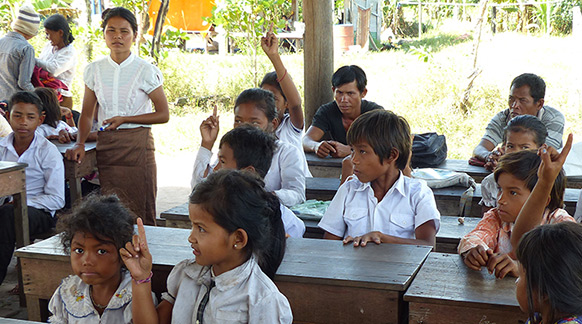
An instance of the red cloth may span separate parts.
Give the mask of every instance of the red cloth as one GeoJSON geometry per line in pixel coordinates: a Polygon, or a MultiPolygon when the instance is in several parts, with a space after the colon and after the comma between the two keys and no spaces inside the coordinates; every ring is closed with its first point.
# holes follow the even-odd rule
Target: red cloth
{"type": "MultiPolygon", "coordinates": [[[[61,81],[51,76],[49,72],[41,68],[42,67],[35,66],[33,72],[31,82],[35,87],[46,87],[55,89],[59,89],[68,90],[68,87],[61,81]]],[[[57,94],[59,102],[62,101],[62,95],[57,90],[57,94]]]]}

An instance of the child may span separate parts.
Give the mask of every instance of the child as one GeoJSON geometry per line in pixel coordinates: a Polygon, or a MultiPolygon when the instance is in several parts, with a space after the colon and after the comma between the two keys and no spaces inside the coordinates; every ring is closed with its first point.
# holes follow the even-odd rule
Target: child
{"type": "Polygon", "coordinates": [[[82,204],[75,208],[71,215],[60,219],[58,227],[62,231],[61,240],[65,251],[70,253],[71,267],[75,274],[64,279],[51,298],[49,305],[49,311],[53,314],[48,321],[52,323],[132,323],[131,290],[131,277],[128,271],[124,268],[118,251],[132,239],[134,218],[115,196],[89,196],[82,204]]]}
{"type": "MultiPolygon", "coordinates": [[[[505,142],[503,148],[505,154],[524,150],[538,148],[545,143],[548,133],[546,127],[537,117],[529,115],[520,115],[515,117],[510,121],[505,129],[505,142]]],[[[493,173],[483,179],[481,187],[482,193],[482,199],[480,202],[484,214],[489,209],[497,206],[498,187],[493,173]]]]}
{"type": "MultiPolygon", "coordinates": [[[[255,127],[248,125],[241,125],[228,132],[221,138],[219,146],[218,157],[219,162],[216,169],[235,169],[250,170],[255,172],[263,179],[270,167],[276,146],[276,140],[274,136],[270,135],[255,127]]],[[[286,234],[291,237],[303,237],[305,230],[305,226],[302,220],[297,217],[291,210],[282,204],[280,204],[282,219],[286,234]]]]}
{"type": "MultiPolygon", "coordinates": [[[[500,189],[500,194],[498,198],[498,207],[489,210],[483,217],[474,230],[461,239],[457,252],[463,256],[465,264],[471,269],[479,270],[486,265],[490,273],[494,272],[497,277],[502,278],[507,275],[518,276],[518,268],[516,263],[509,254],[521,236],[516,233],[513,224],[539,179],[537,171],[541,160],[535,151],[526,150],[503,155],[494,173],[495,179],[500,189]]],[[[551,183],[548,194],[542,197],[543,205],[536,225],[549,224],[575,220],[562,208],[565,188],[565,177],[562,170],[551,183]]]]}
{"type": "Polygon", "coordinates": [[[382,109],[364,113],[353,122],[348,131],[347,140],[352,149],[352,161],[355,173],[338,190],[318,226],[325,231],[324,238],[341,240],[345,243],[353,241],[354,246],[365,246],[368,242],[381,243],[415,244],[434,245],[440,222],[440,217],[432,191],[423,181],[406,177],[402,174],[402,170],[406,167],[411,150],[410,129],[405,119],[382,109]]]}
{"type": "Polygon", "coordinates": [[[519,277],[516,281],[516,297],[519,303],[521,310],[528,314],[528,323],[569,324],[582,324],[582,270],[579,263],[582,258],[582,225],[569,222],[565,222],[560,224],[539,226],[524,235],[517,248],[517,257],[520,264],[519,269],[519,277]]]}
{"type": "Polygon", "coordinates": [[[154,140],[151,131],[151,124],[166,123],[169,118],[168,103],[162,86],[163,78],[160,69],[131,53],[131,49],[136,37],[138,26],[134,14],[127,9],[120,7],[104,10],[102,26],[106,43],[110,51],[110,55],[87,65],[84,75],[86,86],[76,145],[65,153],[69,160],[79,161],[83,159],[85,152],[84,144],[91,130],[95,108],[98,103],[98,122],[105,130],[99,132],[96,151],[97,165],[103,193],[116,193],[124,204],[137,215],[143,215],[146,224],[154,225],[156,216],[155,204],[157,187],[154,140]],[[154,112],[151,102],[156,106],[154,112]]]}
{"type": "Polygon", "coordinates": [[[135,323],[178,323],[223,323],[227,321],[241,323],[292,323],[292,315],[288,301],[271,281],[283,258],[285,247],[285,234],[279,208],[280,204],[276,196],[264,190],[260,179],[249,172],[233,170],[221,170],[210,175],[207,179],[196,186],[190,197],[189,214],[193,226],[188,240],[196,258],[179,262],[168,276],[168,292],[163,294],[162,301],[156,309],[151,297],[152,256],[149,252],[144,229],[140,219],[138,219],[138,236],[134,236],[133,244],[128,243],[120,253],[133,278],[133,318],[135,323]]]}
{"type": "Polygon", "coordinates": [[[582,221],[582,189],[576,206],[576,209],[574,217],[578,223],[582,221]]]}
{"type": "MultiPolygon", "coordinates": [[[[274,192],[283,204],[290,207],[305,201],[305,163],[303,163],[301,151],[291,144],[279,140],[272,160],[271,167],[264,178],[266,191],[274,192]]],[[[259,128],[268,133],[273,133],[278,125],[277,112],[273,93],[259,88],[246,89],[237,97],[234,110],[235,115],[234,128],[246,123],[259,128]]],[[[203,121],[200,127],[202,138],[202,143],[196,158],[191,182],[192,188],[198,183],[211,171],[214,166],[208,164],[212,154],[211,150],[217,138],[219,129],[219,117],[215,108],[212,116],[203,121]]]]}
{"type": "MultiPolygon", "coordinates": [[[[29,231],[31,236],[45,232],[54,227],[55,223],[54,218],[55,212],[63,207],[65,203],[64,190],[64,166],[62,157],[57,148],[44,137],[35,135],[36,128],[41,125],[44,119],[42,113],[42,104],[37,95],[31,92],[17,92],[10,100],[10,109],[8,116],[13,132],[6,137],[0,140],[0,161],[7,161],[25,163],[29,165],[25,168],[26,180],[26,203],[28,208],[29,231]]],[[[12,204],[2,204],[4,200],[0,196],[0,284],[4,278],[13,253],[15,241],[14,208],[12,204]]]]}
{"type": "MultiPolygon", "coordinates": [[[[45,118],[42,125],[37,128],[37,133],[42,136],[52,139],[59,139],[65,136],[64,133],[68,134],[77,132],[77,128],[66,123],[61,120],[61,111],[55,90],[51,88],[46,88],[41,87],[35,88],[34,92],[38,95],[42,102],[43,106],[43,111],[45,118]]],[[[72,117],[70,119],[72,122],[72,117]]]]}
{"type": "Polygon", "coordinates": [[[75,47],[71,45],[74,39],[67,21],[65,17],[59,14],[55,14],[47,18],[44,22],[46,37],[49,41],[45,46],[40,55],[36,60],[36,65],[47,71],[57,79],[64,83],[68,88],[68,90],[60,88],[58,90],[62,97],[61,105],[70,109],[73,107],[72,93],[70,91],[77,61],[75,47]]]}

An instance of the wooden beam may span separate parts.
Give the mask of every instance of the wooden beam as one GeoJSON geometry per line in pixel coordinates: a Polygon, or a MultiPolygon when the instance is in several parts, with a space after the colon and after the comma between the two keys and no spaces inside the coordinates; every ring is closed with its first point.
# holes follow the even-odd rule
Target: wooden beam
{"type": "Polygon", "coordinates": [[[333,73],[333,0],[304,0],[303,5],[303,15],[305,23],[304,48],[304,85],[305,119],[306,129],[311,125],[312,119],[316,111],[320,106],[333,100],[333,94],[331,90],[331,77],[333,73]]]}

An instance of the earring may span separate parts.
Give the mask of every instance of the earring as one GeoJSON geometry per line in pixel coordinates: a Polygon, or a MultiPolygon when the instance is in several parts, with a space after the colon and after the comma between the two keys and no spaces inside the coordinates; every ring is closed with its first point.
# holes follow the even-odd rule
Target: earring
{"type": "Polygon", "coordinates": [[[234,246],[234,248],[237,248],[238,247],[236,243],[234,246]]]}

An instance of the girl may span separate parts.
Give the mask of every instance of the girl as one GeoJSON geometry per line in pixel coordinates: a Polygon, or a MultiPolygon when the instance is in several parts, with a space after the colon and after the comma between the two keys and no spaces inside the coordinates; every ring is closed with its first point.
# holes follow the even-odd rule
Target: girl
{"type": "Polygon", "coordinates": [[[138,235],[134,236],[133,244],[127,243],[120,253],[133,278],[134,322],[140,323],[210,323],[292,323],[292,315],[288,301],[271,281],[283,258],[285,246],[285,235],[277,197],[265,191],[259,178],[248,172],[235,170],[221,170],[211,174],[206,180],[197,185],[190,197],[189,214],[193,226],[188,241],[193,249],[194,259],[182,261],[175,266],[168,278],[168,292],[163,294],[163,300],[156,309],[151,297],[152,256],[149,251],[142,222],[138,219],[138,235]]]}
{"type": "Polygon", "coordinates": [[[74,126],[74,122],[71,116],[66,118],[72,122],[72,126],[66,123],[61,120],[61,111],[55,90],[51,88],[44,88],[40,87],[35,89],[34,92],[38,95],[42,102],[43,106],[43,111],[45,118],[42,125],[37,128],[36,132],[42,136],[52,139],[59,139],[64,136],[64,132],[68,134],[72,133],[76,133],[78,129],[74,126]]]}
{"type": "Polygon", "coordinates": [[[68,23],[65,17],[59,14],[55,14],[47,18],[44,22],[46,37],[49,41],[44,48],[39,56],[36,60],[36,65],[47,71],[67,86],[69,90],[57,89],[62,96],[61,106],[71,109],[73,106],[72,93],[70,91],[77,61],[75,49],[71,44],[74,40],[68,23]]]}
{"type": "MultiPolygon", "coordinates": [[[[509,255],[522,234],[517,234],[513,225],[517,217],[538,181],[538,169],[541,160],[535,151],[525,150],[504,155],[500,160],[494,175],[500,191],[498,198],[498,207],[488,210],[474,230],[462,238],[458,247],[458,251],[464,258],[465,263],[470,269],[479,270],[486,265],[490,273],[495,272],[496,277],[503,278],[508,274],[514,276],[518,275],[516,262],[509,255]]],[[[575,220],[562,208],[565,188],[565,176],[563,171],[558,171],[556,176],[551,182],[547,194],[539,198],[543,205],[540,209],[539,218],[535,221],[536,225],[556,223],[575,220]]]]}
{"type": "Polygon", "coordinates": [[[137,215],[143,215],[146,224],[155,225],[155,203],[157,187],[154,141],[151,132],[151,124],[166,123],[169,118],[168,104],[162,85],[163,78],[159,69],[131,53],[131,48],[136,36],[138,26],[134,14],[122,7],[104,10],[102,26],[106,43],[110,51],[110,55],[87,65],[84,75],[86,85],[82,112],[79,123],[77,142],[74,147],[66,152],[66,157],[71,160],[81,161],[85,153],[84,144],[91,129],[95,108],[98,103],[98,123],[104,127],[98,134],[97,149],[97,164],[103,193],[116,193],[125,204],[137,215]],[[150,99],[156,108],[153,112],[150,99]]]}
{"type": "Polygon", "coordinates": [[[58,226],[63,233],[61,238],[65,251],[70,252],[71,266],[75,274],[65,278],[55,292],[49,303],[49,310],[53,314],[48,321],[52,323],[132,323],[131,302],[131,277],[128,271],[122,268],[122,262],[118,250],[132,239],[134,218],[115,196],[91,196],[74,210],[72,214],[59,220],[58,226]]]}
{"type": "MultiPolygon", "coordinates": [[[[539,148],[545,143],[548,133],[546,127],[537,117],[529,115],[521,115],[515,117],[510,121],[505,129],[505,142],[503,146],[503,150],[505,154],[522,150],[539,148]]],[[[480,203],[482,206],[482,214],[490,209],[497,206],[498,187],[493,174],[489,174],[482,182],[482,199],[480,203]]]]}

